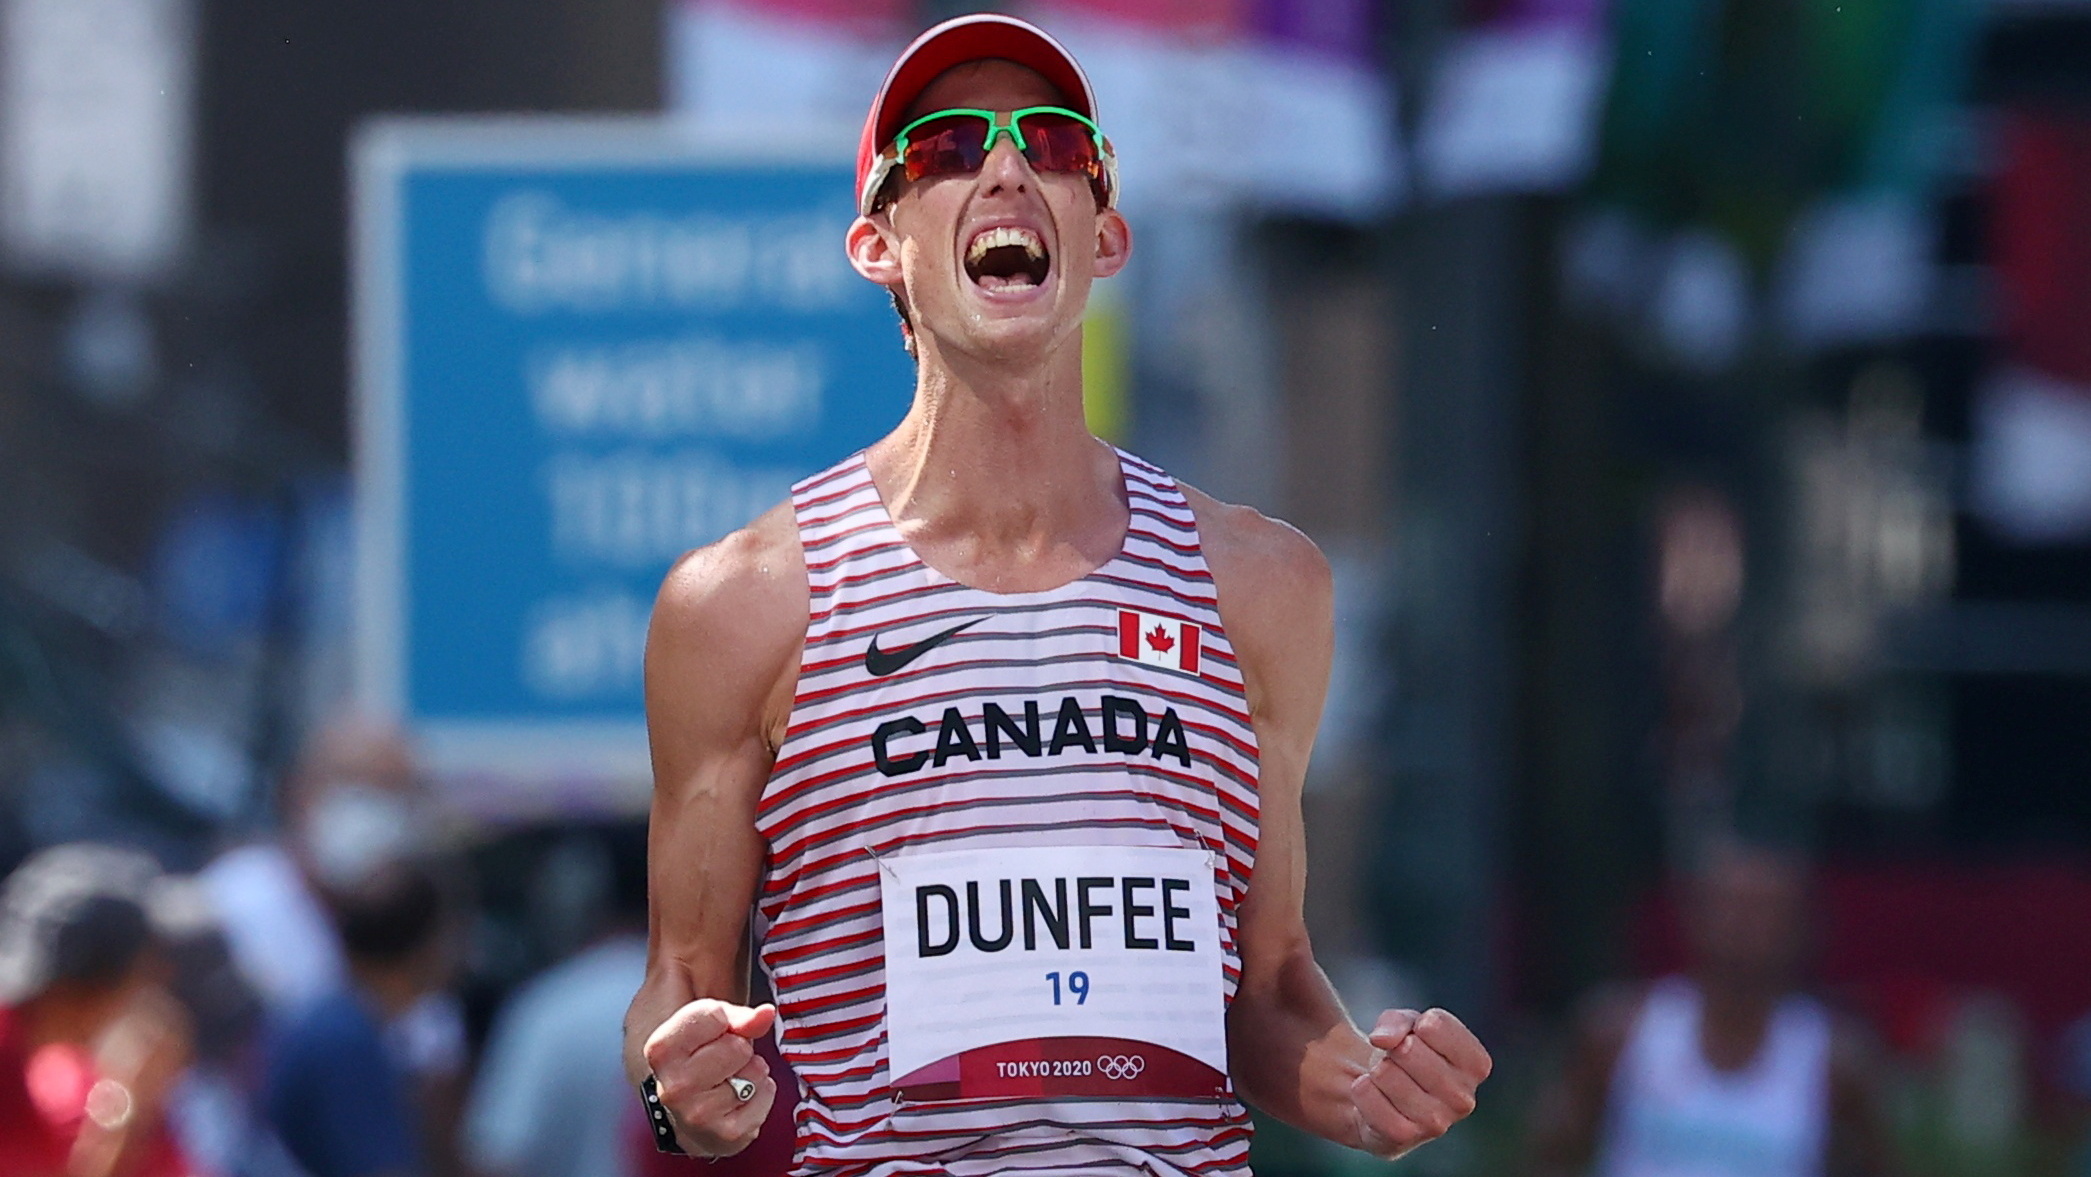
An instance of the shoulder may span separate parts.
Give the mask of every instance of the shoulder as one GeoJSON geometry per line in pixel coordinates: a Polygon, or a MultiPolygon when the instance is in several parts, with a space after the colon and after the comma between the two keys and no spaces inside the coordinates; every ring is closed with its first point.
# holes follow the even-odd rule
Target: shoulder
{"type": "Polygon", "coordinates": [[[677,628],[695,627],[730,632],[744,628],[748,622],[801,614],[807,596],[805,564],[792,505],[788,500],[771,508],[749,525],[682,557],[665,576],[656,604],[656,616],[677,628]]]}
{"type": "Polygon", "coordinates": [[[1329,563],[1316,545],[1298,529],[1249,507],[1224,503],[1187,485],[1182,488],[1196,518],[1200,546],[1212,575],[1222,624],[1242,666],[1252,712],[1264,717],[1297,718],[1303,734],[1310,733],[1317,719],[1333,653],[1333,586],[1329,563]]]}
{"type": "Polygon", "coordinates": [[[705,714],[737,699],[755,706],[771,705],[792,679],[805,631],[809,598],[804,557],[790,501],[772,508],[746,527],[684,556],[667,574],[658,594],[647,640],[647,680],[650,711],[662,709],[674,699],[687,699],[705,714]]]}
{"type": "Polygon", "coordinates": [[[283,1021],[274,1037],[272,1070],[279,1080],[308,1081],[313,1075],[334,1076],[349,1068],[381,1066],[385,1057],[382,1034],[377,1022],[356,996],[345,990],[336,990],[304,1004],[283,1021]]]}
{"type": "Polygon", "coordinates": [[[362,1041],[381,1042],[382,1032],[379,1020],[363,999],[347,988],[332,991],[309,1004],[298,1024],[308,1036],[314,1039],[338,1042],[362,1041]]]}
{"type": "Polygon", "coordinates": [[[1301,593],[1326,599],[1332,592],[1329,562],[1312,540],[1290,524],[1243,505],[1225,503],[1187,485],[1180,486],[1197,520],[1200,546],[1224,596],[1230,593],[1245,605],[1266,603],[1271,600],[1298,600],[1301,593]]]}

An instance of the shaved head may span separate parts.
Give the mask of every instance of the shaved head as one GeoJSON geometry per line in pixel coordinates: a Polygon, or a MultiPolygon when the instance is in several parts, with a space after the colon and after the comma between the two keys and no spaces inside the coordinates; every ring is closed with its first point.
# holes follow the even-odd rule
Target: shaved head
{"type": "Polygon", "coordinates": [[[1699,967],[1713,979],[1751,988],[1783,988],[1793,982],[1807,934],[1812,875],[1805,859],[1794,853],[1728,839],[1710,846],[1691,882],[1689,916],[1691,945],[1699,967]]]}

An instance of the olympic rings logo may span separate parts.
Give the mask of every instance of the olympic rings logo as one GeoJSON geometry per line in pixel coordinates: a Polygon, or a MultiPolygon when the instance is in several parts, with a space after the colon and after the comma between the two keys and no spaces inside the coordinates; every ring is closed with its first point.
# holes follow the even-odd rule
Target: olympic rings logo
{"type": "Polygon", "coordinates": [[[1137,1077],[1144,1071],[1145,1063],[1143,1056],[1133,1055],[1105,1055],[1098,1058],[1097,1065],[1104,1077],[1114,1080],[1130,1080],[1137,1077]]]}

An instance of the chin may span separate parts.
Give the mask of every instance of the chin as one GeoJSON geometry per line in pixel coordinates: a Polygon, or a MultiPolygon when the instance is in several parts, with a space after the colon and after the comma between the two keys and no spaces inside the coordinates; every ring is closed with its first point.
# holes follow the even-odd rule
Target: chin
{"type": "Polygon", "coordinates": [[[1050,350],[1080,326],[1080,310],[1068,308],[1057,282],[1013,297],[988,295],[976,288],[962,289],[942,334],[947,345],[969,354],[989,355],[1042,353],[1050,350]]]}
{"type": "Polygon", "coordinates": [[[967,324],[960,340],[954,340],[964,351],[983,357],[1009,360],[1043,358],[1072,334],[1072,327],[1046,307],[1040,307],[1038,314],[976,318],[967,324]]]}

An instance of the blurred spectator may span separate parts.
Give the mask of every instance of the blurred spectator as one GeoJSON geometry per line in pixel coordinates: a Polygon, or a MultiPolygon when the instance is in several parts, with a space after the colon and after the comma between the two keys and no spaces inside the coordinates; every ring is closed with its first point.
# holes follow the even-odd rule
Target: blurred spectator
{"type": "Polygon", "coordinates": [[[22,864],[0,890],[0,1173],[10,1177],[181,1177],[190,1171],[161,1116],[167,1096],[189,1059],[189,1031],[182,1010],[161,984],[167,962],[155,947],[147,906],[160,869],[145,855],[108,846],[76,844],[41,851],[22,864]]]}
{"type": "Polygon", "coordinates": [[[2060,1064],[2058,1085],[2073,1104],[2070,1126],[2076,1138],[2076,1152],[2070,1177],[2091,1177],[2091,1014],[2086,1014],[2062,1033],[2058,1055],[2060,1064]]]}
{"type": "Polygon", "coordinates": [[[1727,844],[1714,848],[1693,883],[1687,910],[1691,974],[1661,979],[1637,993],[1605,995],[1586,1012],[1568,1069],[1541,1104],[1533,1132],[1538,1171],[1549,1176],[1588,1173],[1611,1177],[1799,1177],[1885,1174],[1893,1169],[1875,1095],[1873,1069],[1860,1035],[1796,988],[1807,926],[1808,880],[1801,864],[1766,850],[1727,844]]]}
{"type": "Polygon", "coordinates": [[[636,1105],[622,1065],[622,1017],[643,979],[646,951],[646,901],[643,845],[613,855],[600,840],[576,833],[548,855],[537,877],[558,893],[542,897],[553,913],[583,910],[595,933],[578,951],[515,990],[495,1021],[463,1121],[465,1153],[475,1168],[495,1177],[629,1177],[621,1128],[636,1105]]]}
{"type": "Polygon", "coordinates": [[[436,867],[421,857],[384,861],[352,885],[327,888],[322,894],[335,919],[346,960],[348,982],[287,1019],[272,1037],[265,1098],[269,1120],[296,1160],[316,1177],[403,1177],[435,1171],[442,1163],[423,1142],[424,1117],[416,1112],[413,1078],[395,1038],[385,1031],[418,1002],[448,985],[456,964],[455,897],[436,867]]]}
{"type": "Polygon", "coordinates": [[[200,875],[219,914],[236,961],[273,1011],[296,1010],[339,988],[345,972],[341,946],[316,890],[330,880],[340,886],[356,882],[373,864],[407,849],[420,833],[414,814],[421,802],[418,772],[410,749],[395,731],[346,720],[322,729],[312,740],[284,784],[281,799],[283,839],[251,842],[221,854],[200,875]]]}
{"type": "MultiPolygon", "coordinates": [[[[303,1017],[320,1003],[335,1002],[351,987],[351,969],[327,896],[353,893],[393,865],[430,852],[439,824],[411,749],[396,730],[351,719],[327,725],[313,738],[283,786],[281,841],[257,841],[228,850],[200,874],[240,969],[254,984],[277,1022],[303,1017]]],[[[386,1010],[381,1027],[389,1049],[407,1074],[407,1099],[419,1109],[427,1160],[437,1173],[460,1172],[453,1144],[464,1079],[466,1040],[462,1011],[452,992],[433,986],[404,1007],[386,1010]]]]}
{"type": "Polygon", "coordinates": [[[171,992],[187,1012],[193,1031],[194,1056],[190,1068],[170,1094],[167,1112],[170,1129],[200,1177],[305,1177],[263,1117],[251,1087],[262,1023],[262,1005],[254,988],[238,969],[209,899],[194,879],[170,880],[156,890],[150,912],[157,938],[171,966],[171,992]]]}

